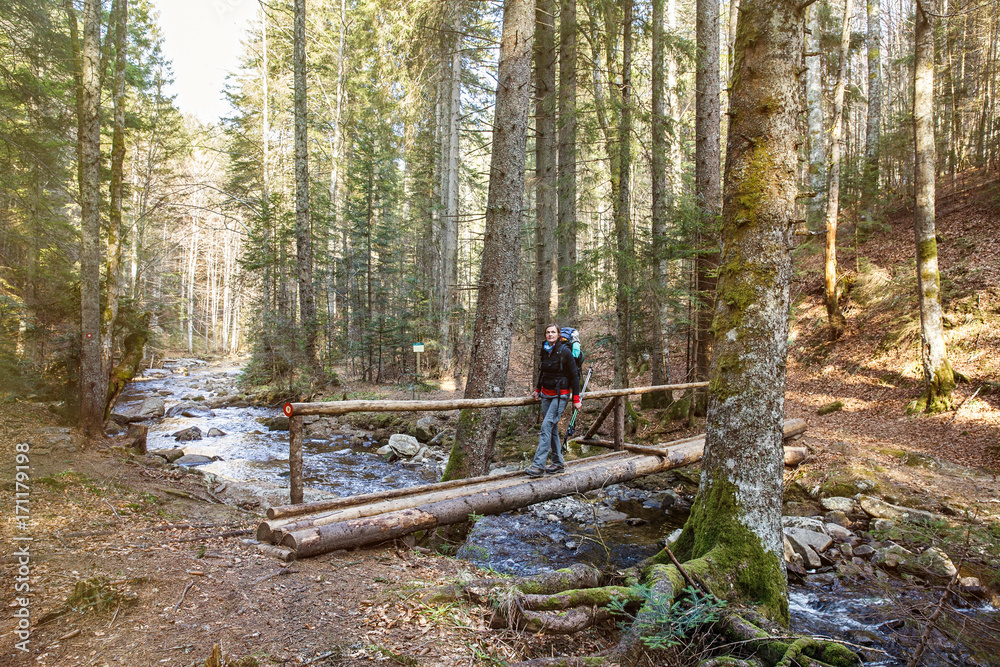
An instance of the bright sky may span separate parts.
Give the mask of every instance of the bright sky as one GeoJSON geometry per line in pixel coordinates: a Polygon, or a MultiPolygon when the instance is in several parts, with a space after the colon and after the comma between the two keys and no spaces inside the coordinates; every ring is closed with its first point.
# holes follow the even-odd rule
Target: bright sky
{"type": "Polygon", "coordinates": [[[221,95],[226,75],[236,68],[241,50],[241,42],[249,22],[256,16],[259,8],[258,0],[151,0],[160,13],[159,23],[164,33],[163,53],[172,62],[175,81],[170,92],[177,94],[176,103],[182,112],[193,114],[204,122],[215,123],[231,109],[221,95]]]}

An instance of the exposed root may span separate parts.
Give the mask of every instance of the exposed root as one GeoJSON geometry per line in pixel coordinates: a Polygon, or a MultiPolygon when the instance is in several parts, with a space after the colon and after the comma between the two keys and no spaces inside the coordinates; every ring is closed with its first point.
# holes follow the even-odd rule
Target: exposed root
{"type": "Polygon", "coordinates": [[[420,596],[424,603],[436,603],[451,602],[462,599],[468,599],[478,603],[486,603],[488,599],[488,592],[499,587],[517,591],[523,594],[550,595],[570,590],[595,588],[601,585],[601,573],[590,565],[577,563],[567,568],[530,577],[485,579],[460,582],[425,590],[420,596]]]}

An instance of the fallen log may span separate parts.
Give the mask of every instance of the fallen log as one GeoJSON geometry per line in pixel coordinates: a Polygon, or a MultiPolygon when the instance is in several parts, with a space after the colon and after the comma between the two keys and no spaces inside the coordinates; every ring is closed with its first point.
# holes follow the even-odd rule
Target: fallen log
{"type": "MultiPolygon", "coordinates": [[[[525,476],[522,470],[495,476],[485,476],[468,479],[464,485],[434,484],[409,488],[410,493],[381,500],[378,494],[365,494],[375,498],[366,503],[349,506],[318,514],[263,521],[258,527],[256,534],[258,541],[280,543],[286,534],[315,525],[322,525],[414,507],[425,504],[493,490],[523,483],[525,476]]],[[[570,462],[567,466],[575,470],[600,466],[609,458],[626,456],[626,452],[615,452],[570,462]]]]}
{"type": "MultiPolygon", "coordinates": [[[[478,493],[428,501],[422,504],[375,515],[354,518],[283,532],[280,544],[295,551],[297,557],[308,557],[338,549],[362,547],[397,538],[413,532],[466,521],[471,514],[493,515],[571,494],[584,492],[690,464],[701,459],[704,448],[704,437],[662,449],[651,455],[609,456],[597,465],[568,468],[565,473],[536,479],[526,478],[478,493]]],[[[803,432],[805,425],[804,420],[790,420],[785,426],[786,437],[803,432]]]]}

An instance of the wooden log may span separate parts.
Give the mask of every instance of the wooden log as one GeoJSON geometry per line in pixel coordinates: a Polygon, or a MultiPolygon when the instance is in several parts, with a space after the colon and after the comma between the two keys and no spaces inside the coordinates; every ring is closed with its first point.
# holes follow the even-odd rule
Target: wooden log
{"type": "Polygon", "coordinates": [[[388,513],[311,527],[286,534],[280,544],[294,550],[299,559],[339,549],[366,546],[401,537],[412,532],[467,521],[470,514],[493,515],[567,495],[567,491],[580,493],[685,465],[698,460],[702,454],[700,448],[683,445],[669,452],[666,457],[656,456],[620,457],[607,461],[606,465],[535,479],[527,478],[519,484],[474,495],[450,499],[388,513]]]}
{"type": "Polygon", "coordinates": [[[614,407],[615,403],[615,399],[610,399],[604,407],[599,415],[593,424],[588,430],[584,436],[584,439],[588,439],[592,438],[603,423],[614,407]]]}
{"type": "MultiPolygon", "coordinates": [[[[432,490],[435,485],[427,485],[423,487],[427,492],[351,507],[314,515],[296,517],[291,520],[272,520],[261,522],[257,530],[257,540],[279,543],[286,534],[314,526],[326,525],[343,521],[401,510],[427,504],[518,485],[524,482],[525,476],[522,470],[500,476],[475,478],[477,483],[453,488],[432,490]]],[[[613,453],[574,461],[568,464],[567,469],[580,470],[601,466],[616,454],[620,457],[628,454],[622,452],[613,453]]]]}
{"type": "MultiPolygon", "coordinates": [[[[483,482],[520,477],[524,474],[522,469],[498,474],[453,480],[359,495],[302,503],[271,507],[265,513],[268,520],[281,520],[293,517],[347,508],[359,505],[434,492],[441,490],[475,485],[483,482]]],[[[571,462],[569,465],[595,460],[608,454],[596,456],[571,462]]]]}
{"type": "MultiPolygon", "coordinates": [[[[513,407],[537,404],[541,400],[530,396],[477,399],[457,399],[440,401],[424,400],[385,400],[371,401],[363,400],[314,403],[285,403],[284,410],[285,416],[326,415],[337,415],[355,412],[441,411],[472,408],[513,407]]],[[[593,400],[675,389],[684,389],[707,386],[706,382],[627,388],[588,392],[582,396],[582,400],[593,400]]]]}
{"type": "MultiPolygon", "coordinates": [[[[686,439],[683,443],[657,450],[655,455],[616,456],[614,452],[594,465],[569,468],[563,474],[534,479],[524,478],[478,493],[440,499],[428,497],[426,503],[393,511],[323,524],[314,524],[302,529],[284,532],[280,544],[295,551],[297,557],[307,557],[337,549],[359,547],[397,538],[416,531],[466,521],[470,514],[497,514],[574,493],[580,493],[683,466],[701,460],[704,449],[704,436],[686,439]]],[[[806,426],[804,420],[789,420],[784,426],[785,437],[791,437],[802,432],[806,426]]],[[[584,459],[575,463],[584,463],[594,459],[584,459]]]]}
{"type": "Polygon", "coordinates": [[[290,502],[294,504],[303,502],[303,482],[302,478],[303,460],[302,456],[303,438],[303,421],[301,416],[294,415],[289,418],[289,458],[290,480],[290,502]]]}
{"type": "Polygon", "coordinates": [[[595,446],[607,448],[613,448],[615,443],[611,440],[609,440],[594,438],[579,438],[570,440],[569,443],[575,443],[583,445],[595,446]]]}
{"type": "MultiPolygon", "coordinates": [[[[466,484],[439,483],[397,490],[404,494],[392,493],[368,494],[361,496],[366,504],[346,503],[351,498],[337,499],[323,502],[343,503],[330,507],[330,511],[310,515],[286,514],[279,518],[261,522],[257,530],[257,539],[263,542],[280,543],[287,534],[303,530],[313,526],[320,526],[392,512],[479,493],[483,493],[518,485],[524,482],[523,470],[494,476],[484,476],[465,480],[466,484]]],[[[696,445],[700,453],[704,446],[704,434],[680,439],[655,447],[626,445],[648,455],[663,456],[667,452],[684,445],[696,445]]],[[[631,456],[627,451],[616,451],[567,463],[567,472],[574,472],[603,466],[613,459],[631,456]]],[[[792,437],[805,431],[805,420],[789,420],[784,426],[786,437],[792,437]]],[[[296,508],[308,508],[312,511],[322,503],[310,503],[279,509],[290,511],[296,508]]]]}

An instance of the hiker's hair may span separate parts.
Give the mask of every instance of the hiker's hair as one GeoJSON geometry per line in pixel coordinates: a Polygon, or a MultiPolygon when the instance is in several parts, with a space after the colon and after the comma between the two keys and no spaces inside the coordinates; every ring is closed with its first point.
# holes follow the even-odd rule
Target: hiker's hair
{"type": "Polygon", "coordinates": [[[558,334],[559,332],[560,334],[561,330],[557,323],[551,323],[547,325],[546,324],[545,330],[546,334],[550,328],[554,328],[558,334]]]}

